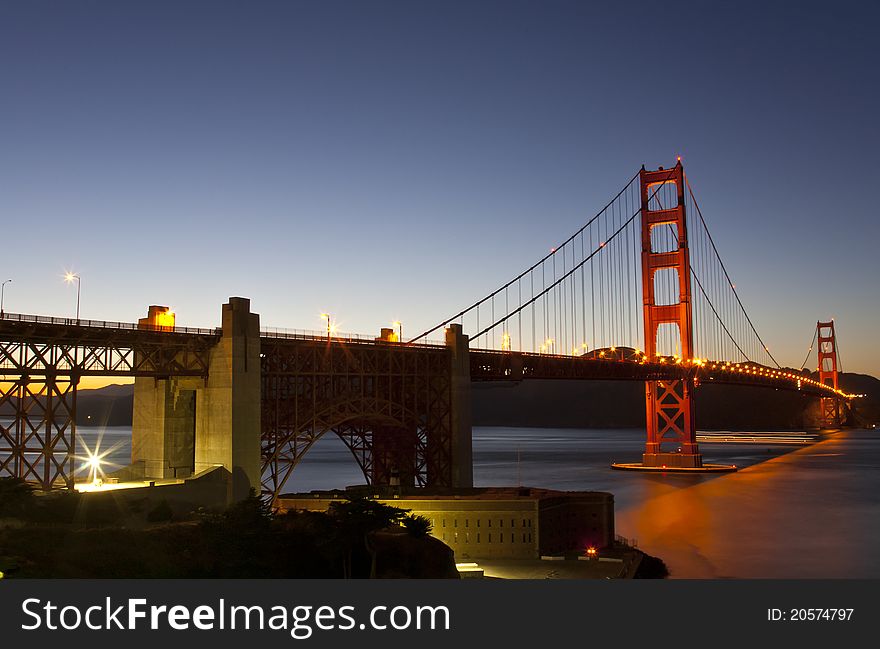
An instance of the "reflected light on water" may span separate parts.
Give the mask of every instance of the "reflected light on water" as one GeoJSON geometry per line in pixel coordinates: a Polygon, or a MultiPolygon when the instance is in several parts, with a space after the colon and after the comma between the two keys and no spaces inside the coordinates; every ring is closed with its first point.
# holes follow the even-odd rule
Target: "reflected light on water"
{"type": "Polygon", "coordinates": [[[860,470],[852,465],[878,459],[878,439],[866,445],[863,431],[848,431],[809,447],[756,464],[741,471],[675,491],[658,491],[617,514],[618,533],[637,538],[640,548],[666,561],[672,577],[697,578],[849,578],[879,576],[878,543],[880,532],[876,499],[866,499],[867,489],[877,490],[877,472],[860,470]]]}

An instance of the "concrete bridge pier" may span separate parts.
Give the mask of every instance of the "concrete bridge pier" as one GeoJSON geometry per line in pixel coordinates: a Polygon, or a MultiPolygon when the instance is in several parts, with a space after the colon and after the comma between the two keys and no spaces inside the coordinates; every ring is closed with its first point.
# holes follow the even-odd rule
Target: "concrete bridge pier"
{"type": "MultiPolygon", "coordinates": [[[[132,441],[132,470],[143,471],[144,479],[184,478],[221,465],[231,474],[227,501],[232,502],[246,498],[251,488],[260,491],[261,444],[260,407],[261,378],[259,315],[251,313],[248,299],[233,296],[222,308],[222,333],[216,345],[210,350],[206,377],[135,378],[132,441]]],[[[173,326],[173,313],[169,324],[168,308],[151,306],[148,317],[139,321],[140,325],[173,326]]]]}
{"type": "Polygon", "coordinates": [[[450,324],[445,331],[445,344],[451,351],[451,443],[452,465],[451,487],[473,487],[472,434],[470,361],[469,356],[469,338],[463,332],[461,324],[450,324]]]}

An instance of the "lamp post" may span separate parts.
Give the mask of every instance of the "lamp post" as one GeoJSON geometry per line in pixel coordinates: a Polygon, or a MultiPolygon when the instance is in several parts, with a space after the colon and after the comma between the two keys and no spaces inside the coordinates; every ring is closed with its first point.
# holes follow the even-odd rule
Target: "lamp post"
{"type": "Polygon", "coordinates": [[[320,318],[326,319],[327,323],[327,336],[329,342],[331,339],[332,327],[331,322],[331,318],[330,314],[326,313],[322,313],[320,318]]]}
{"type": "Polygon", "coordinates": [[[13,281],[12,279],[4,280],[0,286],[0,318],[2,318],[4,313],[3,308],[3,301],[5,289],[5,284],[13,281]]]}
{"type": "Polygon", "coordinates": [[[394,321],[391,325],[398,327],[398,342],[402,343],[403,342],[402,331],[402,323],[399,321],[394,321]]]}
{"type": "Polygon", "coordinates": [[[72,283],[75,279],[77,283],[77,296],[76,315],[76,319],[79,323],[80,315],[80,303],[81,281],[81,277],[77,274],[72,273],[68,272],[65,276],[65,281],[68,283],[72,283]]]}

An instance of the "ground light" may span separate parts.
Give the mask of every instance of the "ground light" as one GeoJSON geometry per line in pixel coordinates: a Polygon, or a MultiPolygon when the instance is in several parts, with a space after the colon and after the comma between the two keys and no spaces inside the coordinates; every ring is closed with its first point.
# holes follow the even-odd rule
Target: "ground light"
{"type": "Polygon", "coordinates": [[[94,448],[90,448],[81,437],[76,438],[82,448],[82,454],[73,457],[81,463],[77,469],[77,472],[87,471],[87,482],[76,486],[78,490],[94,490],[103,488],[106,477],[106,471],[119,467],[106,458],[121,446],[122,442],[118,442],[110,447],[102,450],[101,445],[103,438],[103,433],[99,433],[94,448]]]}
{"type": "Polygon", "coordinates": [[[485,574],[483,570],[476,562],[464,562],[462,563],[456,563],[456,568],[461,578],[470,578],[481,577],[485,574]]]}

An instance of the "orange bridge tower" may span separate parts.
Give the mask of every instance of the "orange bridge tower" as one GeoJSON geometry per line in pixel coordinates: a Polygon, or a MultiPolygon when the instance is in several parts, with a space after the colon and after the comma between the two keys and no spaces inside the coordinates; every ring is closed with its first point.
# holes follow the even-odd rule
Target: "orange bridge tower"
{"type": "MultiPolygon", "coordinates": [[[[820,383],[838,390],[838,359],[834,321],[826,322],[817,322],[818,352],[818,369],[820,383]]],[[[840,401],[835,397],[821,397],[821,423],[823,428],[835,428],[841,425],[840,401]]]]}
{"type": "MultiPolygon", "coordinates": [[[[672,169],[648,171],[643,168],[640,173],[642,256],[642,277],[644,316],[645,354],[654,362],[658,355],[658,334],[662,324],[677,332],[680,343],[680,361],[685,362],[693,357],[693,331],[689,251],[684,196],[684,173],[680,160],[672,169]],[[661,269],[668,269],[677,275],[678,301],[674,303],[658,303],[655,276],[661,269]],[[652,241],[652,230],[660,227],[672,229],[678,249],[656,250],[652,241]],[[675,195],[674,205],[661,205],[654,197],[675,195]]],[[[644,467],[702,468],[702,459],[696,440],[693,394],[694,380],[690,377],[677,380],[646,380],[647,441],[643,461],[644,467]]]]}

